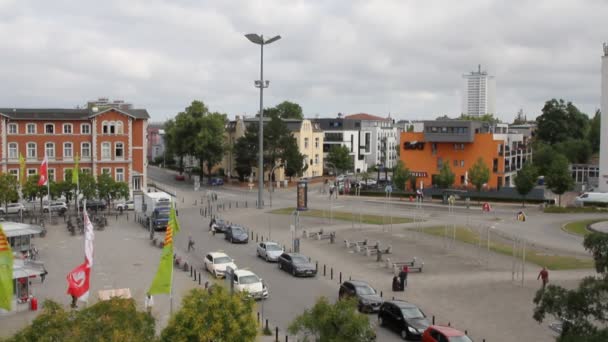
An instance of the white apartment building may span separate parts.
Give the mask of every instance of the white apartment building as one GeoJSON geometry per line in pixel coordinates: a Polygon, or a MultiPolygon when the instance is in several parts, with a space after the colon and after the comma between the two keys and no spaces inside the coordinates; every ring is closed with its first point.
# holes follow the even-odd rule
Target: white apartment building
{"type": "MultiPolygon", "coordinates": [[[[338,118],[317,118],[310,120],[319,125],[324,134],[323,145],[323,155],[325,160],[331,148],[336,145],[347,147],[353,160],[354,169],[352,171],[357,173],[366,172],[368,167],[364,156],[371,154],[372,144],[372,131],[362,132],[360,126],[360,121],[352,120],[346,120],[339,115],[338,118]],[[358,127],[354,126],[358,123],[358,127]]],[[[333,171],[331,165],[325,165],[326,171],[333,171]]]]}
{"type": "Polygon", "coordinates": [[[481,71],[481,65],[478,66],[478,71],[473,71],[468,74],[463,75],[464,82],[463,86],[462,113],[471,116],[481,116],[487,114],[495,114],[495,88],[496,88],[494,76],[489,75],[486,71],[481,71]]]}
{"type": "Polygon", "coordinates": [[[370,148],[368,153],[361,154],[364,158],[367,167],[378,166],[383,166],[391,169],[397,162],[398,158],[396,149],[399,147],[399,133],[391,118],[384,118],[368,114],[360,113],[346,116],[344,120],[355,121],[354,128],[360,128],[362,138],[370,136],[370,148]]]}

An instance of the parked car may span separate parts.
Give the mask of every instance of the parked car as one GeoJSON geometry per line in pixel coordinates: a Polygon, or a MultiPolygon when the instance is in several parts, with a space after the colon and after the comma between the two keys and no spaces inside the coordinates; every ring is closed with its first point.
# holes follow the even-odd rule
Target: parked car
{"type": "Polygon", "coordinates": [[[212,186],[219,186],[224,185],[224,183],[223,179],[218,177],[215,177],[210,179],[209,184],[212,186]]]}
{"type": "Polygon", "coordinates": [[[11,204],[7,204],[6,209],[4,206],[0,207],[0,213],[1,215],[10,214],[19,214],[27,212],[27,208],[21,203],[9,203],[11,204]]]}
{"type": "MultiPolygon", "coordinates": [[[[88,211],[101,211],[106,210],[107,206],[105,201],[96,199],[89,199],[91,200],[86,200],[86,204],[85,204],[87,212],[88,211]]],[[[83,208],[83,203],[81,202],[80,206],[80,210],[84,209],[83,208]]]]}
{"type": "Polygon", "coordinates": [[[115,209],[119,211],[132,210],[134,210],[134,201],[132,200],[128,200],[130,201],[122,202],[115,204],[115,209]]]}
{"type": "Polygon", "coordinates": [[[453,328],[444,326],[432,325],[427,328],[422,335],[422,342],[472,342],[472,340],[463,332],[453,328]]]}
{"type": "Polygon", "coordinates": [[[268,262],[276,262],[281,255],[284,251],[283,247],[277,243],[269,241],[261,242],[257,245],[256,251],[257,256],[263,258],[268,262]]]}
{"type": "Polygon", "coordinates": [[[297,253],[283,253],[278,259],[278,268],[290,273],[294,276],[309,276],[313,277],[316,276],[317,272],[315,264],[311,263],[308,258],[301,254],[297,253]]]}
{"type": "Polygon", "coordinates": [[[339,299],[353,298],[357,298],[358,302],[358,308],[360,312],[370,312],[368,313],[378,312],[384,300],[378,295],[377,291],[366,282],[357,280],[350,280],[342,283],[339,290],[339,299]]]}
{"type": "Polygon", "coordinates": [[[206,270],[212,274],[215,278],[221,278],[225,276],[226,268],[228,266],[236,270],[237,267],[232,258],[231,258],[226,254],[222,252],[212,252],[208,253],[204,259],[204,266],[206,270]]]}
{"type": "Polygon", "coordinates": [[[602,204],[604,205],[608,203],[608,193],[592,192],[586,192],[581,195],[576,197],[574,201],[575,205],[579,206],[583,206],[586,204],[591,204],[589,205],[598,204],[602,204]]]}
{"type": "Polygon", "coordinates": [[[248,243],[249,235],[247,231],[241,226],[235,225],[231,225],[225,230],[224,234],[225,240],[227,240],[232,243],[248,243]]]}
{"type": "Polygon", "coordinates": [[[48,203],[43,205],[43,211],[44,213],[48,213],[50,208],[50,211],[53,212],[60,213],[58,214],[63,215],[68,209],[68,208],[65,202],[55,201],[50,203],[50,207],[48,203]]]}
{"type": "Polygon", "coordinates": [[[175,180],[178,181],[185,181],[185,176],[183,175],[175,175],[175,180]]]}
{"type": "MultiPolygon", "coordinates": [[[[382,304],[378,313],[378,318],[379,324],[399,333],[403,339],[413,339],[420,340],[425,330],[430,324],[425,315],[416,305],[400,300],[392,300],[390,301],[386,301],[382,304]]],[[[447,340],[436,340],[442,342],[447,340]]]]}
{"type": "Polygon", "coordinates": [[[215,219],[215,222],[212,224],[214,229],[215,229],[216,233],[225,233],[229,226],[225,220],[221,219],[215,219]]]}
{"type": "Polygon", "coordinates": [[[238,292],[246,292],[246,294],[254,299],[265,299],[269,297],[269,292],[267,287],[263,280],[256,275],[252,272],[248,270],[235,270],[233,279],[234,285],[234,290],[238,292]]]}

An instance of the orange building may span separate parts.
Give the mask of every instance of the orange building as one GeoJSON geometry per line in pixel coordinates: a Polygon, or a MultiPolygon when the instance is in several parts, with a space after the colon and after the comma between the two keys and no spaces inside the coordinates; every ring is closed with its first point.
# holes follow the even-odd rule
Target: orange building
{"type": "Polygon", "coordinates": [[[105,173],[111,174],[116,181],[128,182],[131,191],[144,189],[146,184],[146,132],[149,115],[145,109],[132,109],[130,105],[119,102],[101,106],[89,105],[89,109],[24,109],[0,108],[0,132],[2,138],[0,152],[2,171],[20,177],[19,155],[26,159],[26,175],[36,175],[45,154],[48,158],[49,179],[56,181],[66,179],[68,170],[73,170],[76,154],[80,157],[79,169],[84,172],[89,172],[96,176],[105,173]]]}
{"type": "Polygon", "coordinates": [[[434,183],[434,177],[438,175],[443,163],[448,163],[455,176],[454,188],[464,188],[472,186],[468,178],[468,171],[481,156],[490,171],[490,178],[486,185],[488,189],[497,189],[505,186],[509,187],[514,185],[514,176],[527,160],[531,160],[531,149],[527,144],[527,138],[521,134],[510,134],[506,124],[500,124],[492,125],[485,123],[473,121],[450,120],[424,121],[424,132],[402,132],[400,143],[400,158],[416,179],[416,187],[420,189],[421,183],[424,188],[432,187],[434,183]]]}

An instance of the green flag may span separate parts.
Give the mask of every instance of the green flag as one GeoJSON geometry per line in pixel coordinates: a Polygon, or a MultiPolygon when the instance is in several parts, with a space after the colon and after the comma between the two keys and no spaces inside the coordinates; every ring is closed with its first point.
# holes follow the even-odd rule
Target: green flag
{"type": "Polygon", "coordinates": [[[72,171],[72,184],[78,184],[79,176],[79,157],[80,156],[76,155],[74,161],[75,159],[75,163],[74,168],[72,171]]]}
{"type": "Polygon", "coordinates": [[[13,256],[12,251],[1,225],[0,226],[0,307],[10,311],[13,295],[13,256]]]}
{"type": "Polygon", "coordinates": [[[159,265],[157,272],[148,292],[150,295],[163,293],[170,294],[172,285],[173,259],[173,236],[179,232],[179,225],[173,205],[171,205],[169,221],[167,226],[163,248],[159,265]]]}
{"type": "Polygon", "coordinates": [[[25,173],[26,167],[26,163],[25,159],[22,154],[19,154],[20,173],[19,177],[21,186],[22,185],[24,185],[27,177],[25,173]]]}

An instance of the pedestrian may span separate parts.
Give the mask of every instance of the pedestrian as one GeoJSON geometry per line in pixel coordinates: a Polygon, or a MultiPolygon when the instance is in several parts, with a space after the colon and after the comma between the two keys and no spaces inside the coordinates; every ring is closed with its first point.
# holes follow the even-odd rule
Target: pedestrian
{"type": "Polygon", "coordinates": [[[75,295],[71,295],[72,299],[71,308],[77,308],[77,297],[75,295]]]}
{"type": "Polygon", "coordinates": [[[216,221],[214,216],[210,221],[209,226],[209,231],[215,230],[214,229],[214,225],[216,221]]]}
{"type": "Polygon", "coordinates": [[[151,315],[152,311],[152,308],[154,304],[154,302],[153,298],[149,293],[146,294],[145,303],[145,307],[148,314],[151,315]]]}
{"type": "Polygon", "coordinates": [[[396,276],[393,277],[392,286],[392,290],[396,292],[397,291],[401,291],[400,282],[398,277],[396,276]]]}
{"type": "Polygon", "coordinates": [[[400,289],[402,291],[406,290],[405,289],[405,281],[407,277],[407,273],[405,272],[405,268],[402,268],[400,272],[399,271],[400,289]]]}
{"type": "Polygon", "coordinates": [[[191,252],[189,251],[194,250],[194,244],[195,244],[191,236],[189,236],[188,241],[188,252],[191,252]]]}
{"type": "Polygon", "coordinates": [[[404,274],[404,284],[406,288],[407,286],[407,280],[409,273],[409,269],[408,265],[404,265],[402,270],[404,274]]]}
{"type": "Polygon", "coordinates": [[[542,289],[544,290],[548,282],[549,278],[549,274],[547,269],[543,265],[543,267],[539,273],[537,279],[542,279],[542,289]]]}
{"type": "Polygon", "coordinates": [[[333,196],[334,188],[333,190],[333,185],[330,185],[329,194],[329,199],[331,200],[333,196]]]}
{"type": "Polygon", "coordinates": [[[43,283],[47,274],[48,274],[48,272],[44,266],[43,267],[43,273],[40,275],[41,279],[41,283],[43,283]]]}

